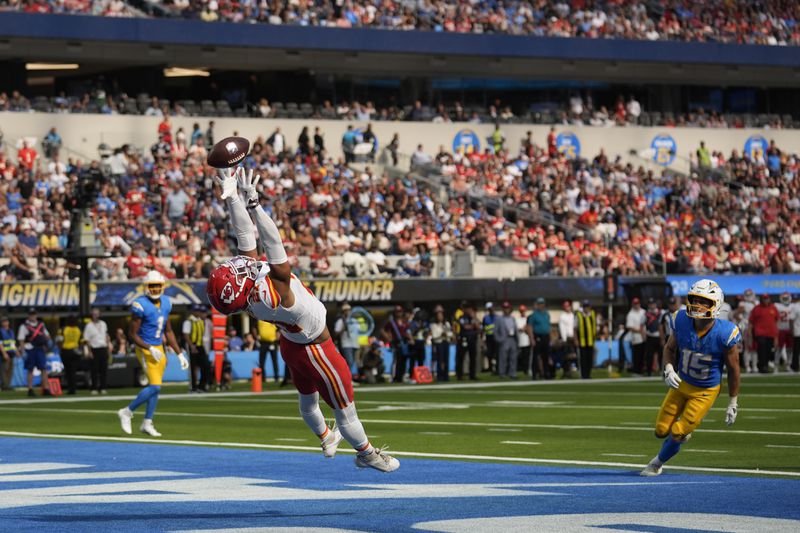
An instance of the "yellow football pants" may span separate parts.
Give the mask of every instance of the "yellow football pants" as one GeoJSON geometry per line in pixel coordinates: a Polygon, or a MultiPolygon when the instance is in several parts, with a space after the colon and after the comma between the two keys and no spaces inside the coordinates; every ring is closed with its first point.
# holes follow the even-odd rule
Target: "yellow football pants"
{"type": "MultiPolygon", "coordinates": [[[[136,349],[136,355],[147,376],[150,385],[161,385],[167,362],[166,352],[161,361],[156,361],[151,354],[149,350],[145,350],[137,346],[136,349]]],[[[163,351],[164,353],[163,346],[158,346],[163,351]]]]}
{"type": "Polygon", "coordinates": [[[656,420],[655,433],[657,437],[663,438],[671,434],[675,438],[682,439],[693,432],[699,425],[711,408],[720,392],[720,386],[709,388],[702,388],[691,385],[683,380],[677,389],[670,388],[661,406],[656,420]]]}

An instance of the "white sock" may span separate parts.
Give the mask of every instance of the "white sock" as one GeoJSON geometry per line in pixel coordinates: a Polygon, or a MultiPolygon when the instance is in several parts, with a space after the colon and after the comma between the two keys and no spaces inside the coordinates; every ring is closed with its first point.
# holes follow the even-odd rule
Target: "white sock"
{"type": "Polygon", "coordinates": [[[319,396],[316,392],[309,395],[299,394],[299,403],[301,416],[309,427],[317,436],[322,437],[328,430],[325,420],[319,405],[319,396]]]}
{"type": "Polygon", "coordinates": [[[745,368],[751,368],[755,369],[757,366],[757,353],[750,350],[745,351],[745,368]]]}
{"type": "Polygon", "coordinates": [[[360,453],[366,454],[371,452],[373,448],[370,443],[362,424],[358,418],[354,404],[351,403],[343,409],[335,409],[334,412],[338,427],[344,439],[355,449],[360,453]]]}

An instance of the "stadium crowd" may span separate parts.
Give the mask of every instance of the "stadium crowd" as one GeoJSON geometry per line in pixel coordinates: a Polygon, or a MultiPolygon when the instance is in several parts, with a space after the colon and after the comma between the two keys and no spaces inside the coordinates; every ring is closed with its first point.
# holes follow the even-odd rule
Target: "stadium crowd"
{"type": "Polygon", "coordinates": [[[729,156],[699,146],[692,164],[696,171],[689,177],[665,171],[660,175],[619,158],[609,159],[602,151],[590,160],[569,161],[557,148],[554,128],[543,146],[539,147],[529,132],[518,153],[506,150],[500,134],[494,153],[451,154],[442,149],[434,159],[455,197],[487,198],[534,213],[547,214],[553,222],[529,225],[519,220],[511,231],[499,224],[483,239],[472,242],[478,251],[530,261],[535,274],[592,275],[615,270],[624,274],[667,272],[681,273],[740,272],[800,272],[800,240],[796,175],[800,169],[798,155],[783,151],[773,142],[762,158],[754,162],[734,150],[729,156]]]}
{"type": "Polygon", "coordinates": [[[726,128],[760,127],[773,129],[798,128],[800,123],[789,114],[745,113],[726,113],[697,107],[683,113],[645,109],[632,94],[626,99],[621,95],[608,102],[597,101],[591,91],[575,92],[562,102],[544,102],[525,106],[509,105],[496,98],[489,105],[463,104],[458,101],[428,105],[417,99],[412,104],[376,106],[372,101],[363,102],[342,100],[335,103],[327,100],[316,106],[309,102],[271,102],[266,98],[249,101],[230,102],[224,99],[195,101],[191,100],[172,101],[143,93],[134,97],[116,88],[106,88],[104,82],[97,80],[91,90],[78,96],[61,93],[53,97],[39,96],[29,99],[18,91],[0,92],[0,111],[69,113],[122,114],[153,116],[180,116],[281,118],[374,121],[410,121],[444,123],[453,122],[503,124],[524,123],[614,127],[633,125],[675,127],[726,128]]]}
{"type": "Polygon", "coordinates": [[[0,6],[5,9],[37,13],[81,13],[106,16],[143,16],[145,10],[150,16],[187,18],[211,22],[255,23],[343,28],[372,28],[407,31],[414,30],[461,33],[487,33],[554,37],[603,38],[712,42],[769,45],[800,45],[800,31],[796,23],[799,16],[797,3],[786,0],[773,0],[755,3],[745,0],[713,0],[696,5],[680,0],[649,2],[626,0],[590,2],[584,0],[562,1],[547,0],[459,2],[452,0],[421,0],[414,2],[400,2],[371,0],[325,1],[285,1],[169,0],[162,2],[130,2],[143,10],[132,9],[122,0],[73,0],[65,2],[53,0],[4,0],[0,6]]]}
{"type": "MultiPolygon", "coordinates": [[[[361,274],[422,276],[431,274],[434,255],[472,248],[479,253],[529,262],[533,275],[599,275],[610,270],[626,274],[662,272],[800,272],[800,228],[797,172],[800,168],[798,157],[772,144],[761,160],[751,161],[734,151],[729,155],[698,148],[695,174],[687,177],[665,172],[660,175],[618,158],[612,161],[602,151],[590,160],[571,161],[556,149],[554,129],[541,146],[529,135],[517,150],[507,147],[498,127],[495,146],[483,153],[453,154],[443,149],[431,156],[420,145],[410,159],[423,172],[437,171],[449,192],[443,202],[433,187],[410,176],[396,180],[327,156],[324,131],[304,129],[293,147],[279,129],[255,139],[245,165],[260,169],[263,202],[278,223],[299,273],[321,277],[355,273],[334,271],[330,257],[365,258],[367,269],[361,274]],[[389,256],[403,256],[400,264],[389,264],[389,256]]],[[[205,164],[207,149],[215,140],[213,122],[189,132],[173,128],[167,116],[158,127],[159,141],[145,154],[126,146],[108,151],[101,160],[87,163],[59,156],[62,139],[54,128],[43,137],[43,155],[24,143],[10,156],[0,152],[0,247],[8,261],[2,268],[2,279],[57,279],[75,276],[78,268],[60,256],[69,243],[72,210],[90,194],[98,241],[112,257],[96,260],[92,267],[95,280],[139,278],[150,268],[157,268],[170,278],[205,277],[216,260],[235,254],[235,242],[227,233],[226,213],[215,192],[212,169],[205,164]]],[[[388,146],[398,150],[398,138],[388,146]]]]}

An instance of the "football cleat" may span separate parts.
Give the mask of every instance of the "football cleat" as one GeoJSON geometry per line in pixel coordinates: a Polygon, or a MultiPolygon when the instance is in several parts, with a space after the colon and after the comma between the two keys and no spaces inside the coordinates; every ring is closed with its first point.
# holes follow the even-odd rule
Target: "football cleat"
{"type": "Polygon", "coordinates": [[[649,477],[653,477],[657,476],[661,474],[663,469],[663,465],[656,455],[640,473],[640,476],[649,477]]]}
{"type": "Polygon", "coordinates": [[[133,417],[133,412],[129,408],[125,407],[125,408],[118,410],[118,415],[120,422],[122,430],[127,434],[131,434],[132,432],[131,422],[133,417]]]}
{"type": "Polygon", "coordinates": [[[153,424],[152,420],[148,419],[145,419],[140,427],[140,431],[144,433],[154,437],[159,437],[163,435],[157,431],[153,424]]]}
{"type": "Polygon", "coordinates": [[[329,432],[325,439],[322,440],[321,445],[324,457],[328,458],[332,458],[335,456],[338,446],[342,439],[342,436],[338,428],[335,423],[330,428],[329,432]]]}
{"type": "Polygon", "coordinates": [[[373,448],[370,452],[358,454],[355,458],[355,463],[358,468],[372,468],[384,472],[391,472],[398,469],[400,466],[400,461],[385,452],[386,446],[382,449],[378,448],[373,448]]]}

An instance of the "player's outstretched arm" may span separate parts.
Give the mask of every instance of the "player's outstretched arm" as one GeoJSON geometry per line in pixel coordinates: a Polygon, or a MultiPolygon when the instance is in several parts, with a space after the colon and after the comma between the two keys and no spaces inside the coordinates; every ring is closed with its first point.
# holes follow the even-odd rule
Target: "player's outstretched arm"
{"type": "Polygon", "coordinates": [[[663,360],[664,366],[663,377],[666,384],[672,388],[677,389],[682,381],[677,373],[674,369],[674,365],[676,361],[677,347],[676,335],[672,334],[669,338],[663,350],[663,360]]]}
{"type": "Polygon", "coordinates": [[[288,262],[288,258],[278,229],[276,224],[260,205],[256,186],[260,178],[259,174],[254,177],[252,168],[247,172],[243,167],[237,170],[238,186],[246,196],[247,208],[255,222],[261,244],[270,265],[270,277],[282,281],[289,282],[291,275],[291,268],[288,262]]]}
{"type": "Polygon", "coordinates": [[[240,254],[257,259],[258,256],[256,248],[255,229],[244,204],[239,195],[237,189],[237,181],[236,177],[238,172],[233,169],[220,169],[219,176],[214,179],[222,189],[221,198],[225,200],[229,210],[232,223],[237,240],[238,249],[240,254]]]}
{"type": "Polygon", "coordinates": [[[728,371],[728,387],[730,399],[728,407],[726,411],[726,424],[731,425],[735,422],[738,412],[738,398],[740,382],[740,367],[739,363],[740,349],[740,345],[736,344],[728,350],[726,354],[728,371]]]}

